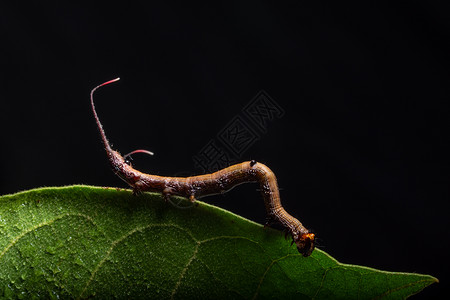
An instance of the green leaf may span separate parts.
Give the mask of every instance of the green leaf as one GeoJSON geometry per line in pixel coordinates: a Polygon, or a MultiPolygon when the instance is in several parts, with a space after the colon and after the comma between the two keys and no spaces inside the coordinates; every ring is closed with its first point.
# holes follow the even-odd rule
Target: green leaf
{"type": "Polygon", "coordinates": [[[84,186],[72,186],[60,188],[43,188],[0,197],[0,296],[8,298],[85,298],[94,296],[107,298],[116,297],[181,298],[286,298],[325,299],[330,298],[353,299],[402,299],[420,291],[438,280],[427,275],[386,272],[364,267],[342,264],[317,248],[310,257],[303,258],[281,232],[260,225],[221,209],[201,202],[192,209],[178,209],[164,202],[159,194],[146,194],[135,197],[130,191],[84,186]]]}

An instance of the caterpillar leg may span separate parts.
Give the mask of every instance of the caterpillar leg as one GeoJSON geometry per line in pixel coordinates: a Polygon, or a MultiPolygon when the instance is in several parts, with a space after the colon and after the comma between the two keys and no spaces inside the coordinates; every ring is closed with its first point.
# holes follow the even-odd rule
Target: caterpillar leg
{"type": "Polygon", "coordinates": [[[133,195],[136,196],[141,195],[142,193],[142,187],[143,187],[141,182],[139,181],[137,181],[133,186],[133,195]]]}
{"type": "Polygon", "coordinates": [[[170,197],[172,193],[172,189],[170,188],[165,188],[162,192],[163,197],[166,203],[170,202],[170,197]]]}
{"type": "Polygon", "coordinates": [[[133,188],[133,196],[138,196],[142,194],[142,191],[136,188],[133,188]]]}

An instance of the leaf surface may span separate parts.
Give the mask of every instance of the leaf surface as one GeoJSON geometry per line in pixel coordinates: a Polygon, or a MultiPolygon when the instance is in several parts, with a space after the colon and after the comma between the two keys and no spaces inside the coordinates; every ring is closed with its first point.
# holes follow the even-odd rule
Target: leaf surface
{"type": "Polygon", "coordinates": [[[118,297],[171,299],[204,298],[226,299],[247,298],[350,299],[404,299],[438,280],[428,275],[387,272],[359,266],[342,264],[317,248],[310,257],[303,258],[280,231],[264,227],[222,209],[200,202],[193,209],[178,209],[164,202],[159,194],[146,193],[135,198],[130,191],[86,186],[70,186],[59,188],[43,188],[0,197],[0,296],[8,298],[31,298],[35,297],[54,298],[86,298],[94,296],[102,298],[118,297]]]}

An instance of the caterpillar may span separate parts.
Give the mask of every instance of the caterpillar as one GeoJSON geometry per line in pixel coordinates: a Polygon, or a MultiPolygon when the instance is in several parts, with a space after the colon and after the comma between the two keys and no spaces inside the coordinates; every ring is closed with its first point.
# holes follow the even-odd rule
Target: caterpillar
{"type": "Polygon", "coordinates": [[[96,111],[93,98],[95,91],[101,87],[119,80],[119,77],[101,84],[92,89],[90,94],[91,106],[98,129],[111,166],[113,171],[132,188],[135,195],[146,191],[161,192],[167,202],[173,194],[188,198],[192,202],[202,197],[226,192],[243,183],[258,182],[268,215],[268,222],[279,222],[292,237],[292,243],[295,243],[298,250],[304,257],[311,255],[315,246],[315,235],[303,226],[301,222],[286,212],[281,204],[279,191],[275,174],[265,165],[254,160],[239,163],[210,174],[187,177],[169,177],[146,174],[133,168],[126,158],[135,153],[140,153],[154,154],[146,150],[136,150],[124,156],[112,149],[96,111]]]}

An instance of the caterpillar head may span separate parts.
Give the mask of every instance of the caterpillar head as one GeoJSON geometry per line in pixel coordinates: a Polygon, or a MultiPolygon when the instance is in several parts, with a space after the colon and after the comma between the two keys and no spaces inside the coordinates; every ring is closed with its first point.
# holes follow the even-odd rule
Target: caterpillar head
{"type": "Polygon", "coordinates": [[[298,236],[294,236],[294,241],[296,245],[299,252],[305,257],[310,256],[315,247],[315,237],[314,233],[304,233],[298,236]]]}

